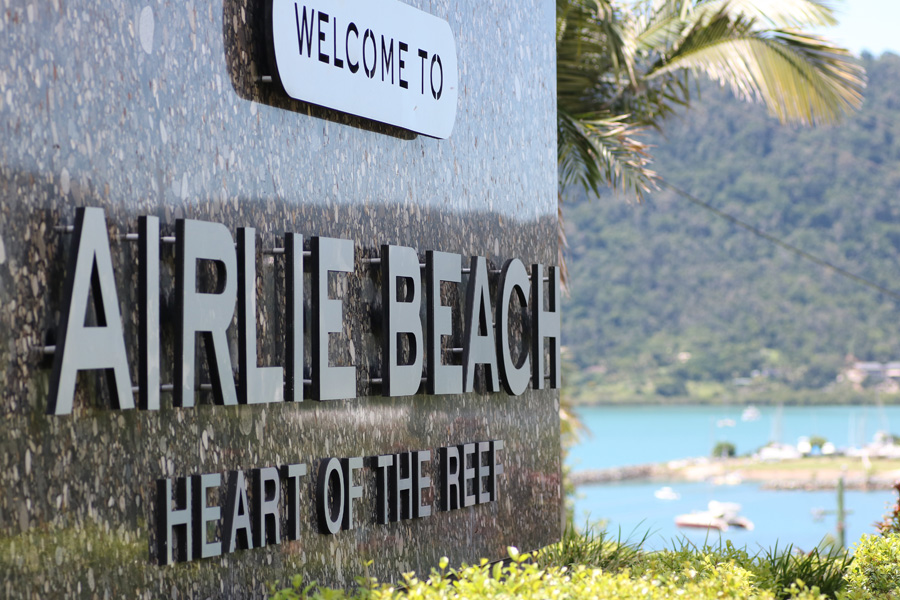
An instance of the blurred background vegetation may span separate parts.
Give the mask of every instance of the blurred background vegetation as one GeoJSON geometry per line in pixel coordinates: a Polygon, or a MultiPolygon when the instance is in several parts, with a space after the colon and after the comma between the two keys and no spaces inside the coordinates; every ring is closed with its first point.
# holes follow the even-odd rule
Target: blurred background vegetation
{"type": "MultiPolygon", "coordinates": [[[[566,230],[569,246],[570,297],[564,303],[563,335],[570,364],[568,392],[575,402],[858,402],[899,397],[875,378],[856,386],[840,378],[855,361],[900,361],[900,330],[895,326],[897,300],[808,262],[713,215],[666,188],[648,194],[640,204],[610,197],[590,200],[584,190],[572,186],[566,195],[566,230]]],[[[665,121],[665,129],[642,137],[652,149],[655,170],[668,182],[711,205],[834,264],[889,288],[900,290],[896,275],[900,236],[900,58],[887,53],[880,58],[862,57],[869,81],[863,108],[836,126],[801,128],[780,125],[762,106],[743,103],[714,84],[699,85],[700,101],[665,121]]]]}

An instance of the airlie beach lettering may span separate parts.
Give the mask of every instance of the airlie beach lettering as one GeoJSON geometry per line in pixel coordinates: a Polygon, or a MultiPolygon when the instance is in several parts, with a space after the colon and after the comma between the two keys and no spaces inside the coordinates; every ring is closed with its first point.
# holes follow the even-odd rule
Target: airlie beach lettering
{"type": "Polygon", "coordinates": [[[270,5],[271,53],[276,69],[277,79],[290,97],[398,126],[433,137],[448,138],[452,130],[456,113],[458,72],[456,52],[452,31],[446,21],[395,0],[344,0],[340,2],[328,2],[324,0],[272,0],[270,5]]]}
{"type": "MultiPolygon", "coordinates": [[[[257,354],[256,237],[254,228],[238,228],[237,243],[223,224],[178,218],[175,239],[175,303],[174,384],[161,385],[160,284],[160,229],[158,217],[140,216],[137,235],[139,272],[138,399],[135,403],[105,216],[100,208],[77,208],[73,229],[74,252],[70,255],[56,337],[47,411],[54,416],[72,413],[78,371],[104,370],[113,409],[159,410],[162,390],[172,390],[174,407],[191,408],[201,387],[198,374],[197,337],[202,341],[211,382],[205,384],[216,405],[258,404],[349,399],[357,397],[357,369],[355,365],[330,365],[330,338],[344,332],[344,298],[329,296],[329,275],[354,274],[354,241],[313,236],[306,252],[301,234],[285,232],[282,247],[270,251],[285,260],[285,366],[259,367],[257,354]],[[310,377],[305,377],[304,336],[304,274],[310,265],[310,377]],[[227,334],[237,308],[238,378],[234,377],[227,334]],[[200,291],[198,264],[215,264],[216,290],[200,291]],[[83,319],[92,296],[97,324],[88,327],[83,319]]],[[[489,272],[487,258],[473,255],[466,270],[459,254],[428,250],[422,264],[416,249],[383,244],[380,257],[359,260],[381,270],[381,330],[381,374],[369,374],[369,382],[380,386],[383,397],[414,396],[423,387],[431,395],[473,392],[477,366],[482,366],[484,391],[520,395],[528,388],[560,387],[560,347],[559,269],[533,264],[529,273],[520,259],[507,259],[499,272],[489,272]],[[460,365],[445,361],[447,339],[454,335],[452,309],[442,302],[442,283],[461,284],[464,272],[468,272],[460,365]],[[515,358],[510,331],[511,307],[520,305],[526,343],[515,358]],[[491,299],[489,275],[499,274],[496,298],[491,299]],[[423,295],[426,315],[425,328],[420,317],[423,295]]]]}
{"type": "MultiPolygon", "coordinates": [[[[188,477],[159,479],[156,483],[156,505],[157,561],[161,565],[206,558],[300,539],[303,516],[302,490],[309,474],[305,462],[249,470],[249,477],[241,470],[229,471],[225,477],[220,473],[199,474],[188,477]],[[210,492],[216,492],[216,500],[210,501],[210,492]]],[[[361,523],[384,524],[432,516],[434,506],[425,497],[434,498],[433,481],[425,473],[432,456],[430,449],[369,457],[327,458],[320,460],[314,494],[317,527],[320,534],[331,535],[354,528],[361,523]],[[367,516],[354,513],[354,502],[362,498],[366,486],[360,480],[359,471],[374,472],[375,514],[367,516]]],[[[438,448],[437,456],[440,473],[439,510],[445,512],[497,501],[499,489],[498,477],[504,473],[498,454],[505,448],[501,439],[438,448]]]]}

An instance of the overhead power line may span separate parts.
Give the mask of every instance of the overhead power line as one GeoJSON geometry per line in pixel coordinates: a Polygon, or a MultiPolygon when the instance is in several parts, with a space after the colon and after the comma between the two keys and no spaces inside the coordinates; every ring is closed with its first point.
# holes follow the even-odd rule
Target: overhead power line
{"type": "Polygon", "coordinates": [[[787,242],[733,216],[720,210],[672,184],[665,181],[659,181],[660,186],[668,189],[694,204],[737,226],[790,252],[820,266],[833,271],[857,283],[873,289],[894,299],[900,301],[900,294],[877,283],[849,271],[787,242]]]}

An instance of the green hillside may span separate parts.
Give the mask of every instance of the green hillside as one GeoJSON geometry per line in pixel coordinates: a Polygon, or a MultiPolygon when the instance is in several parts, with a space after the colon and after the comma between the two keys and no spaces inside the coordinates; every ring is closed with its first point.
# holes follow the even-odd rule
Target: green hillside
{"type": "MultiPolygon", "coordinates": [[[[576,194],[567,195],[566,213],[570,252],[571,297],[564,304],[563,334],[570,368],[570,390],[576,402],[675,401],[821,402],[869,400],[877,393],[889,402],[899,396],[869,380],[861,391],[836,379],[853,361],[900,361],[900,302],[802,259],[694,205],[670,191],[660,191],[638,206],[610,195],[588,201],[576,194]]],[[[900,57],[887,54],[878,59],[863,57],[870,79],[863,110],[838,127],[798,129],[780,125],[760,107],[737,101],[727,92],[709,85],[687,116],[673,118],[665,124],[665,137],[653,136],[655,169],[667,181],[732,215],[832,263],[900,293],[900,57]]]]}

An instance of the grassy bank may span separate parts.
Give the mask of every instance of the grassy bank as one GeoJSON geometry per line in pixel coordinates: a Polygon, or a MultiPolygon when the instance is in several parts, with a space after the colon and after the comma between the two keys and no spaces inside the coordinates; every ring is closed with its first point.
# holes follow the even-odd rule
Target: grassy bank
{"type": "Polygon", "coordinates": [[[828,457],[818,456],[772,462],[753,461],[748,459],[733,459],[733,464],[740,467],[744,472],[753,473],[762,471],[769,472],[787,472],[793,474],[799,474],[820,472],[842,472],[852,475],[869,473],[878,474],[900,472],[900,459],[875,458],[871,459],[868,468],[859,458],[845,457],[828,457]]]}
{"type": "Polygon", "coordinates": [[[896,482],[900,480],[900,459],[872,458],[866,462],[859,458],[840,456],[824,457],[820,456],[778,461],[763,461],[749,457],[702,459],[694,459],[649,465],[642,465],[624,468],[575,471],[569,475],[574,485],[582,485],[632,479],[647,479],[663,481],[720,481],[724,483],[739,481],[752,481],[774,488],[797,489],[832,489],[837,487],[838,478],[842,478],[849,489],[893,489],[896,482]]]}

